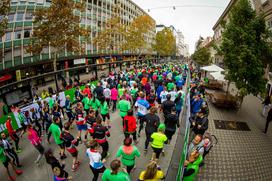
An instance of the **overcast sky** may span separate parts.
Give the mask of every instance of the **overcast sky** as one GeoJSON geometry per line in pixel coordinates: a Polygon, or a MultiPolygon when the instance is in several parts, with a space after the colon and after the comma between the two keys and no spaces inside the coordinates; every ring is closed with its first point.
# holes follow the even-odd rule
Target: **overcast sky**
{"type": "Polygon", "coordinates": [[[157,24],[163,24],[167,26],[172,25],[177,29],[182,31],[185,37],[185,42],[189,45],[189,49],[190,53],[194,53],[194,46],[200,35],[204,37],[209,36],[213,36],[213,32],[212,28],[220,16],[223,12],[230,0],[133,0],[134,2],[147,12],[155,19],[157,24]],[[174,9],[169,6],[187,6],[192,6],[190,7],[176,7],[176,10],[172,10],[174,9]],[[146,11],[150,8],[150,12],[146,11]]]}

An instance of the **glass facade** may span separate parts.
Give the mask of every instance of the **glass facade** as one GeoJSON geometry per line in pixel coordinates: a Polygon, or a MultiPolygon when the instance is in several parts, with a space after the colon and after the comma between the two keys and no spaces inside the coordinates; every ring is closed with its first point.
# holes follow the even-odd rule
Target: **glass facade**
{"type": "MultiPolygon", "coordinates": [[[[3,55],[0,61],[0,71],[12,67],[28,63],[33,63],[37,61],[45,61],[51,58],[50,48],[42,51],[40,55],[34,57],[29,53],[26,52],[26,48],[30,41],[31,32],[33,31],[33,26],[32,22],[33,18],[33,13],[36,9],[50,6],[51,0],[11,0],[11,10],[8,16],[8,27],[5,34],[0,41],[0,55],[3,55]]],[[[130,0],[74,0],[78,2],[84,2],[86,5],[86,11],[81,13],[76,11],[74,13],[81,17],[81,25],[85,27],[89,26],[91,29],[92,39],[96,36],[99,31],[103,30],[107,22],[111,17],[112,11],[114,10],[113,5],[118,4],[121,8],[121,15],[122,23],[129,24],[132,20],[138,16],[145,14],[143,10],[130,0]]],[[[122,54],[128,52],[120,52],[115,46],[113,52],[109,52],[101,50],[91,44],[84,44],[86,50],[84,55],[80,57],[87,57],[93,54],[102,53],[109,53],[122,54]]],[[[148,35],[151,40],[155,36],[155,26],[154,30],[148,35]]],[[[68,57],[72,54],[65,51],[62,55],[64,57],[68,57]]]]}

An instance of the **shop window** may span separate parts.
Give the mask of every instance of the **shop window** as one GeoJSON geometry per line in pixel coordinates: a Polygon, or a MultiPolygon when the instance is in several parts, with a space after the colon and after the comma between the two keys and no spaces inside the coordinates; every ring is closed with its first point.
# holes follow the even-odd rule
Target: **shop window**
{"type": "Polygon", "coordinates": [[[5,61],[9,61],[12,60],[12,50],[10,49],[5,49],[4,53],[4,57],[5,61]]]}

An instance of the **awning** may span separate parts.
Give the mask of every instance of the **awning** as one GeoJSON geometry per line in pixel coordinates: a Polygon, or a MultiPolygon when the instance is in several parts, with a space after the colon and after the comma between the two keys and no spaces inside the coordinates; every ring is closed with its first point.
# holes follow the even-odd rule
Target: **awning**
{"type": "Polygon", "coordinates": [[[220,72],[211,72],[210,74],[215,80],[224,81],[225,81],[225,75],[224,75],[220,72]]]}
{"type": "Polygon", "coordinates": [[[220,67],[214,64],[213,64],[209,66],[201,67],[200,69],[210,72],[221,72],[225,70],[220,67]]]}
{"type": "Polygon", "coordinates": [[[6,74],[0,77],[0,82],[3,82],[8,80],[12,78],[12,76],[10,74],[6,74]]]}

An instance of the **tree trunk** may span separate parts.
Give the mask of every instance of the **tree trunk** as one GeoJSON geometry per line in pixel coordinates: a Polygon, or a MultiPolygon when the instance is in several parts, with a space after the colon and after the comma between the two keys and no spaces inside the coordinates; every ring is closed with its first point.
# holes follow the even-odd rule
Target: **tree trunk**
{"type": "MultiPolygon", "coordinates": [[[[54,70],[55,74],[57,70],[57,62],[56,64],[57,60],[57,53],[54,54],[53,65],[54,70]]],[[[57,78],[57,74],[54,75],[54,76],[56,87],[57,92],[59,92],[59,88],[57,78]]]]}

